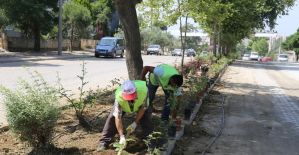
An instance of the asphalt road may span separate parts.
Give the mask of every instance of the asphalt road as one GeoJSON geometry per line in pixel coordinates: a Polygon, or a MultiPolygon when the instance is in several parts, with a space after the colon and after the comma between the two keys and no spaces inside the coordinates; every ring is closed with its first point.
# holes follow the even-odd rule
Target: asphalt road
{"type": "MultiPolygon", "coordinates": [[[[28,71],[36,71],[40,73],[45,79],[49,83],[53,85],[57,84],[57,75],[58,73],[64,87],[69,90],[73,90],[77,92],[78,88],[80,85],[80,81],[77,75],[81,75],[82,66],[83,60],[86,64],[86,81],[88,81],[86,87],[87,91],[89,88],[96,89],[97,87],[104,88],[108,85],[112,85],[111,81],[115,78],[123,80],[128,78],[126,65],[125,58],[101,58],[89,57],[87,58],[68,59],[62,60],[53,60],[31,61],[24,61],[8,63],[4,63],[0,64],[0,84],[5,86],[9,88],[16,88],[18,79],[23,78],[21,79],[29,80],[30,76],[28,71]]],[[[176,63],[179,64],[181,61],[181,57],[161,56],[151,56],[143,55],[143,65],[155,65],[163,63],[172,64],[172,65],[176,63]]],[[[0,126],[4,119],[4,109],[3,105],[0,100],[0,126]]],[[[186,57],[186,61],[190,60],[190,57],[186,57]]]]}
{"type": "MultiPolygon", "coordinates": [[[[207,154],[220,155],[279,155],[283,154],[292,155],[299,155],[299,68],[299,64],[275,63],[265,63],[236,61],[233,65],[229,66],[221,81],[221,85],[215,89],[227,97],[224,104],[225,116],[225,122],[222,135],[218,138],[207,154]]],[[[211,135],[211,137],[203,135],[196,137],[187,144],[189,146],[185,150],[186,154],[197,154],[202,152],[207,145],[215,136],[220,126],[221,112],[219,108],[221,99],[221,95],[212,96],[212,101],[218,101],[218,106],[213,102],[205,104],[204,112],[202,119],[198,124],[205,131],[211,135]]]]}

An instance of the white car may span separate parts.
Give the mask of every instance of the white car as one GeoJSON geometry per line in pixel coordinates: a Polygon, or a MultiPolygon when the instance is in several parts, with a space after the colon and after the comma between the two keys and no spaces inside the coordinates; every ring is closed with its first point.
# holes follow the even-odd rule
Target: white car
{"type": "Polygon", "coordinates": [[[254,60],[258,61],[259,57],[258,53],[256,52],[251,52],[249,58],[251,59],[249,60],[254,60]]]}
{"type": "Polygon", "coordinates": [[[286,62],[288,61],[288,55],[286,54],[279,54],[277,57],[277,61],[286,62]]]}
{"type": "Polygon", "coordinates": [[[182,50],[180,49],[174,49],[171,53],[172,56],[182,56],[182,50]]]}
{"type": "Polygon", "coordinates": [[[250,60],[250,57],[249,59],[250,55],[251,54],[244,54],[242,58],[242,60],[250,60]]]}
{"type": "Polygon", "coordinates": [[[153,54],[157,55],[161,55],[162,54],[162,50],[160,45],[149,45],[149,47],[147,49],[147,55],[153,54]]]}

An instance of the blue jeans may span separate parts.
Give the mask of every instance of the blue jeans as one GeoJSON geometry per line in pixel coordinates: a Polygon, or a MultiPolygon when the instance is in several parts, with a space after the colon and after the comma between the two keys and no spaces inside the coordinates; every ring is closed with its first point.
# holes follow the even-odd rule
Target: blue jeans
{"type": "MultiPolygon", "coordinates": [[[[168,99],[170,95],[170,92],[164,89],[163,89],[165,96],[165,98],[163,110],[161,115],[161,119],[164,121],[168,121],[169,120],[170,110],[170,103],[168,103],[168,99]]],[[[149,95],[149,101],[150,107],[153,107],[153,104],[152,103],[155,97],[156,92],[159,86],[153,85],[150,81],[149,79],[149,82],[147,84],[149,95]]]]}

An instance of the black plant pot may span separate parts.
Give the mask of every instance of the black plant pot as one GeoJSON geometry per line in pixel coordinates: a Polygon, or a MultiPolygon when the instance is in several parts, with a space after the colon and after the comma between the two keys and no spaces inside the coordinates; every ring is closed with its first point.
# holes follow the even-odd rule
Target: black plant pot
{"type": "MultiPolygon", "coordinates": [[[[191,116],[192,111],[191,108],[185,108],[184,113],[184,120],[189,120],[191,116]]],[[[193,109],[193,108],[192,107],[192,109],[193,109]]]]}
{"type": "Polygon", "coordinates": [[[197,101],[191,101],[190,103],[189,101],[188,108],[192,110],[193,109],[195,108],[196,102],[197,101]]]}
{"type": "Polygon", "coordinates": [[[171,137],[175,137],[176,133],[176,125],[170,125],[168,128],[168,136],[171,137]]]}

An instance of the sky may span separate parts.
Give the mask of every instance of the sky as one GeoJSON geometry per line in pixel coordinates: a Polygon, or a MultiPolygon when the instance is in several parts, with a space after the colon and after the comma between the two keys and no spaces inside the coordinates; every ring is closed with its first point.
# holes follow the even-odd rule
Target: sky
{"type": "MultiPolygon", "coordinates": [[[[278,35],[283,36],[288,36],[296,32],[299,27],[299,0],[296,0],[295,4],[289,11],[288,15],[281,16],[277,18],[277,24],[274,29],[275,30],[277,31],[278,35]]],[[[179,36],[179,24],[176,24],[176,25],[169,27],[168,31],[172,34],[176,36],[179,36]]],[[[193,19],[188,19],[192,25],[193,24],[195,23],[191,20],[193,19]]],[[[183,22],[185,22],[184,19],[183,22]]]]}
{"type": "Polygon", "coordinates": [[[289,14],[281,17],[277,19],[277,26],[276,24],[275,29],[279,35],[288,36],[296,32],[299,27],[299,0],[296,0],[296,3],[290,11],[289,9],[289,14]]]}

